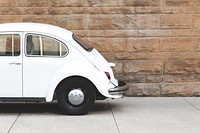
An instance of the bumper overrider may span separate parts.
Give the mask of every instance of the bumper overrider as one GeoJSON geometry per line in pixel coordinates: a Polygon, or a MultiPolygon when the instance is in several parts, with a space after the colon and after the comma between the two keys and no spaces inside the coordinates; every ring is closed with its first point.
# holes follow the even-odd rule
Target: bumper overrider
{"type": "Polygon", "coordinates": [[[126,83],[122,81],[118,81],[118,86],[117,86],[114,88],[109,89],[108,91],[110,95],[123,95],[124,92],[129,89],[128,83],[127,85],[126,83]]]}

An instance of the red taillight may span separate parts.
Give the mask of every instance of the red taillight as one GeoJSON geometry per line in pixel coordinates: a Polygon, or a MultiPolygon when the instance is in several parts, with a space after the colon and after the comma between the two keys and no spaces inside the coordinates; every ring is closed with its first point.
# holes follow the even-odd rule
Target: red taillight
{"type": "Polygon", "coordinates": [[[105,72],[106,75],[109,80],[111,79],[109,72],[105,72]]]}

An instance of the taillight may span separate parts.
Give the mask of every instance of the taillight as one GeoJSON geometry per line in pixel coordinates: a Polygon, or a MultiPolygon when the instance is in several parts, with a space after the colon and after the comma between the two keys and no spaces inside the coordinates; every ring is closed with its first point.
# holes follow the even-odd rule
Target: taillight
{"type": "Polygon", "coordinates": [[[105,72],[106,75],[109,80],[111,79],[111,77],[109,73],[110,72],[105,72]]]}

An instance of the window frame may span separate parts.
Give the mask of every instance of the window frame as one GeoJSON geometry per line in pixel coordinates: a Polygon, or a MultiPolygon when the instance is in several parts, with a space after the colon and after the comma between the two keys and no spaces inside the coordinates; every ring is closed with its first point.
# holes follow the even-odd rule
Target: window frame
{"type": "MultiPolygon", "coordinates": [[[[23,49],[22,51],[22,44],[21,46],[22,42],[22,33],[20,32],[0,32],[0,35],[8,35],[12,36],[15,35],[19,36],[19,55],[15,55],[17,56],[13,55],[13,51],[14,45],[12,47],[12,51],[11,55],[0,55],[0,58],[7,57],[20,57],[22,54],[23,49]]],[[[13,40],[12,41],[13,43],[13,40]]]]}
{"type": "MultiPolygon", "coordinates": [[[[40,33],[26,33],[24,40],[24,55],[27,57],[38,57],[53,58],[62,58],[66,57],[69,53],[69,49],[67,45],[65,44],[67,43],[65,43],[59,39],[56,38],[49,35],[44,34],[40,33]],[[27,52],[27,47],[26,49],[27,43],[27,38],[29,35],[38,36],[40,38],[44,37],[49,38],[56,41],[60,44],[61,44],[65,47],[67,51],[65,55],[60,56],[50,55],[51,56],[47,55],[44,55],[40,53],[40,55],[28,55],[27,52]]],[[[41,45],[40,43],[39,45],[41,45]]]]}

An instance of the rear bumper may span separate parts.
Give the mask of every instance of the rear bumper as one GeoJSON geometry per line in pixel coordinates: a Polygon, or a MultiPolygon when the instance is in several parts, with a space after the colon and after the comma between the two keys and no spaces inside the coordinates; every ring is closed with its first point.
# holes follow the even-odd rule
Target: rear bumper
{"type": "Polygon", "coordinates": [[[124,92],[129,89],[129,87],[126,83],[122,81],[118,81],[118,86],[117,86],[114,88],[109,89],[108,91],[110,95],[123,95],[124,92]]]}

